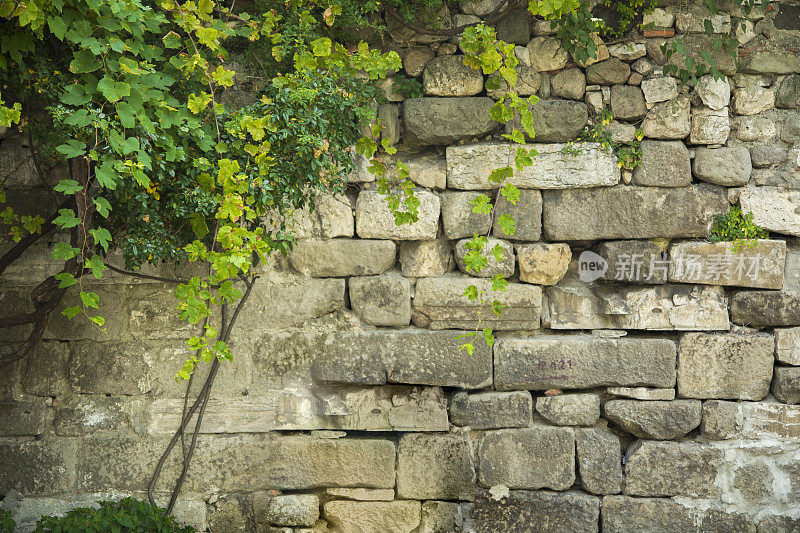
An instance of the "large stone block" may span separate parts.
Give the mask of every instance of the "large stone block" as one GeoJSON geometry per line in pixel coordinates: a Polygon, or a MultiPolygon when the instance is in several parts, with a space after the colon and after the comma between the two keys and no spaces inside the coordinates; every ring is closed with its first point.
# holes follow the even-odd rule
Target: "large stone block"
{"type": "Polygon", "coordinates": [[[411,224],[396,225],[394,216],[389,209],[386,197],[373,190],[365,190],[360,193],[356,205],[356,231],[359,237],[366,239],[382,239],[423,240],[436,238],[440,213],[440,198],[434,194],[422,189],[417,189],[415,194],[420,203],[418,208],[419,220],[411,224]]]}
{"type": "Polygon", "coordinates": [[[724,108],[721,110],[715,110],[703,107],[699,107],[692,110],[691,130],[689,137],[689,143],[694,144],[724,144],[727,140],[730,133],[730,122],[728,108],[724,108]]]}
{"type": "Polygon", "coordinates": [[[76,392],[97,394],[132,395],[142,394],[151,391],[151,383],[148,366],[144,358],[133,356],[128,350],[127,344],[105,343],[99,343],[91,341],[84,341],[73,344],[73,355],[69,362],[69,381],[72,387],[76,392]]]}
{"type": "Polygon", "coordinates": [[[530,427],[532,417],[532,396],[526,391],[514,391],[512,392],[483,392],[475,394],[468,394],[464,392],[457,393],[452,397],[450,405],[450,419],[453,424],[459,426],[467,426],[474,430],[530,427]]]}
{"type": "Polygon", "coordinates": [[[411,329],[397,332],[376,331],[350,335],[342,335],[331,338],[312,364],[312,378],[323,381],[345,383],[379,385],[389,382],[469,388],[482,388],[492,383],[492,353],[484,344],[476,341],[473,355],[458,349],[462,342],[454,331],[436,332],[411,329]]]}
{"type": "Polygon", "coordinates": [[[415,533],[433,533],[457,531],[461,531],[466,527],[469,522],[469,512],[472,504],[440,501],[427,501],[422,503],[422,515],[419,528],[415,533]]]}
{"type": "Polygon", "coordinates": [[[516,249],[519,266],[519,272],[520,280],[529,283],[544,285],[556,285],[567,271],[572,256],[570,246],[565,243],[535,243],[527,245],[517,245],[516,249]]]}
{"type": "MultiPolygon", "coordinates": [[[[576,154],[563,153],[563,144],[526,145],[528,149],[536,149],[538,155],[533,158],[533,164],[520,171],[514,170],[514,176],[507,180],[522,189],[556,189],[597,187],[614,185],[619,182],[620,175],[616,160],[612,153],[604,150],[597,143],[588,143],[580,146],[580,152],[576,154]]],[[[448,188],[480,191],[498,187],[489,181],[489,176],[493,170],[509,165],[509,154],[513,155],[516,151],[516,145],[493,143],[481,143],[447,147],[447,164],[448,188]]]]}
{"type": "Polygon", "coordinates": [[[487,261],[486,265],[479,271],[469,267],[465,261],[465,257],[470,253],[470,249],[466,246],[471,242],[471,239],[462,239],[456,244],[455,251],[455,257],[457,265],[462,272],[469,275],[484,278],[490,278],[496,275],[507,278],[514,274],[516,262],[513,246],[507,241],[490,237],[484,246],[480,253],[487,261]],[[499,262],[495,254],[495,248],[501,249],[499,262]]]}
{"type": "Polygon", "coordinates": [[[711,74],[703,76],[699,79],[695,87],[695,92],[705,106],[711,109],[720,110],[728,106],[730,102],[731,92],[731,88],[728,79],[715,79],[711,74]]]}
{"type": "Polygon", "coordinates": [[[332,194],[318,195],[314,200],[315,205],[313,210],[307,208],[294,212],[294,229],[297,239],[310,238],[321,238],[352,237],[354,232],[354,219],[350,199],[344,196],[336,196],[332,194]]]}
{"type": "Polygon", "coordinates": [[[746,533],[755,533],[756,529],[751,517],[744,513],[709,507],[699,506],[695,509],[669,499],[657,498],[633,498],[625,496],[605,496],[602,503],[602,529],[603,533],[682,532],[693,531],[715,533],[739,532],[746,533]]]}
{"type": "Polygon", "coordinates": [[[483,76],[480,71],[463,64],[465,56],[459,55],[437,56],[428,62],[423,72],[423,90],[427,96],[473,96],[483,91],[483,76]]]}
{"type": "Polygon", "coordinates": [[[706,438],[710,440],[723,440],[737,436],[740,425],[737,421],[740,409],[738,404],[730,401],[713,400],[703,402],[702,413],[701,434],[706,438]]]}
{"type": "Polygon", "coordinates": [[[776,350],[775,355],[777,361],[791,365],[800,366],[800,326],[793,328],[775,328],[774,333],[776,344],[776,350]]]}
{"type": "Polygon", "coordinates": [[[693,283],[773,289],[780,289],[783,285],[786,256],[786,242],[781,240],[770,240],[760,239],[754,247],[745,245],[735,252],[731,243],[686,242],[675,244],[670,247],[671,262],[668,277],[671,282],[693,283]]]}
{"type": "MultiPolygon", "coordinates": [[[[526,138],[535,142],[546,143],[560,143],[574,141],[585,127],[588,121],[588,109],[585,103],[571,100],[564,100],[554,99],[552,100],[542,100],[532,108],[535,137],[531,138],[526,134],[526,138]]],[[[507,130],[511,125],[524,131],[518,118],[511,123],[507,124],[507,130]]]]}
{"type": "Polygon", "coordinates": [[[638,185],[666,187],[682,187],[691,184],[691,170],[689,152],[683,142],[677,141],[664,141],[646,140],[641,143],[641,162],[633,174],[633,182],[638,185]]]}
{"type": "Polygon", "coordinates": [[[449,243],[444,239],[426,241],[406,241],[401,243],[399,255],[401,270],[404,276],[417,278],[422,277],[431,277],[440,276],[452,270],[454,263],[449,243]]]}
{"type": "Polygon", "coordinates": [[[480,486],[488,488],[498,484],[513,489],[533,489],[550,488],[556,490],[565,490],[575,482],[575,449],[573,429],[559,428],[537,424],[530,428],[522,429],[507,429],[485,432],[479,438],[477,447],[478,477],[480,486]]]}
{"type": "Polygon", "coordinates": [[[561,426],[590,426],[595,424],[600,416],[600,398],[598,394],[589,393],[581,394],[562,394],[554,396],[546,396],[538,397],[536,401],[536,411],[550,423],[561,426]]]}
{"type": "Polygon", "coordinates": [[[469,238],[476,234],[485,236],[489,231],[491,223],[491,218],[489,214],[474,213],[471,202],[484,193],[476,192],[459,192],[447,191],[442,194],[442,216],[445,238],[453,239],[469,238]]]}
{"type": "Polygon", "coordinates": [[[670,188],[618,186],[587,189],[544,191],[543,227],[545,237],[552,241],[688,237],[708,237],[714,216],[728,211],[729,203],[722,189],[710,186],[695,185],[690,187],[670,188]]]}
{"type": "Polygon", "coordinates": [[[421,520],[421,506],[419,501],[403,501],[380,502],[331,501],[324,504],[324,516],[334,531],[369,533],[406,533],[415,531],[421,520]]]}
{"type": "Polygon", "coordinates": [[[714,47],[714,37],[710,37],[704,34],[688,34],[666,40],[667,46],[672,46],[679,38],[687,53],[675,53],[667,59],[661,48],[662,40],[656,39],[649,40],[646,44],[649,55],[660,65],[667,63],[678,65],[685,65],[687,57],[696,58],[701,57],[701,52],[706,51],[710,54],[715,66],[724,74],[728,76],[737,73],[738,48],[734,47],[729,51],[726,47],[714,47]]]}
{"type": "Polygon", "coordinates": [[[0,441],[0,485],[5,494],[14,489],[23,495],[32,494],[50,494],[67,492],[74,490],[75,476],[75,460],[77,445],[74,439],[58,438],[49,438],[44,440],[0,441]]]}
{"type": "Polygon", "coordinates": [[[508,495],[499,499],[486,491],[481,491],[473,507],[471,515],[475,530],[484,533],[542,533],[546,532],[593,533],[598,531],[600,503],[599,498],[577,491],[558,492],[544,491],[510,491],[508,495]]]}
{"type": "Polygon", "coordinates": [[[408,279],[397,274],[391,275],[355,277],[349,279],[349,292],[352,309],[363,321],[376,326],[405,326],[409,324],[411,319],[411,284],[408,279]]]}
{"type": "Polygon", "coordinates": [[[795,326],[800,325],[800,293],[772,291],[739,291],[731,297],[731,319],[734,323],[752,326],[795,326]]]}
{"type": "Polygon", "coordinates": [[[627,432],[637,437],[647,439],[669,440],[683,437],[699,425],[701,421],[701,402],[696,400],[652,401],[626,400],[611,400],[604,405],[604,416],[627,432]]]}
{"type": "Polygon", "coordinates": [[[20,138],[6,138],[0,145],[0,168],[4,168],[4,187],[10,189],[29,189],[41,184],[40,179],[33,160],[31,157],[31,150],[28,146],[24,146],[20,138]]]}
{"type": "Polygon", "coordinates": [[[647,114],[642,125],[643,132],[646,137],[657,139],[683,139],[691,132],[690,113],[690,103],[688,98],[684,97],[678,97],[671,100],[656,104],[647,114]]]}
{"type": "Polygon", "coordinates": [[[139,397],[130,398],[99,395],[74,395],[60,401],[55,409],[53,425],[56,434],[60,436],[81,436],[91,434],[97,431],[112,429],[116,431],[123,431],[131,427],[140,432],[144,421],[144,405],[151,400],[139,397]]]}
{"type": "Polygon", "coordinates": [[[419,153],[412,153],[398,152],[396,157],[407,165],[410,179],[419,186],[431,189],[444,189],[446,186],[446,162],[445,157],[441,156],[435,151],[426,151],[419,153]]]}
{"type": "Polygon", "coordinates": [[[590,336],[553,335],[518,339],[500,339],[495,345],[495,386],[501,390],[527,389],[534,390],[588,388],[611,385],[630,386],[641,385],[663,387],[674,387],[676,376],[675,370],[676,352],[675,344],[669,339],[613,339],[590,336]]]}
{"type": "Polygon", "coordinates": [[[645,117],[648,111],[643,93],[641,88],[635,86],[618,84],[612,86],[611,90],[610,101],[611,111],[615,119],[626,121],[637,121],[645,117]]]}
{"type": "Polygon", "coordinates": [[[771,336],[758,335],[687,333],[681,339],[678,346],[678,395],[685,398],[703,398],[760,400],[768,394],[773,371],[773,361],[774,341],[771,336]]]}
{"type": "Polygon", "coordinates": [[[495,101],[488,97],[475,97],[441,98],[426,97],[424,98],[413,98],[404,102],[404,130],[408,144],[429,145],[447,145],[461,140],[484,136],[495,130],[500,125],[490,118],[490,110],[495,101]]]}
{"type": "Polygon", "coordinates": [[[374,275],[383,273],[394,264],[396,255],[396,245],[391,241],[343,239],[334,239],[330,240],[301,240],[297,242],[289,256],[292,266],[301,272],[312,277],[340,277],[356,275],[374,275]]]}
{"type": "Polygon", "coordinates": [[[258,523],[268,523],[273,526],[313,526],[319,517],[320,497],[315,494],[287,494],[272,496],[267,496],[263,494],[255,494],[253,499],[254,517],[258,523]]]}
{"type": "Polygon", "coordinates": [[[414,301],[414,311],[427,317],[431,329],[491,327],[497,330],[534,330],[539,328],[541,312],[541,288],[533,285],[510,283],[505,292],[493,291],[489,280],[454,277],[418,279],[414,301]],[[463,292],[471,285],[475,285],[479,290],[484,292],[485,304],[478,300],[469,301],[463,292]],[[491,311],[491,302],[496,299],[506,306],[498,317],[491,311]]]}
{"type": "Polygon", "coordinates": [[[800,72],[800,56],[795,52],[800,43],[795,35],[787,36],[786,32],[774,39],[770,39],[763,35],[759,35],[749,42],[746,51],[742,52],[740,67],[741,72],[759,74],[794,74],[800,72]]]}
{"type": "Polygon", "coordinates": [[[574,100],[582,100],[584,96],[586,87],[586,81],[584,73],[579,68],[568,68],[560,71],[550,78],[551,95],[557,98],[562,98],[574,100]]]}
{"type": "Polygon", "coordinates": [[[568,55],[566,51],[562,46],[560,40],[554,37],[542,36],[535,37],[527,44],[532,68],[540,72],[545,72],[559,70],[565,67],[568,60],[568,55]]]}
{"type": "Polygon", "coordinates": [[[421,499],[470,500],[475,477],[475,470],[471,456],[468,434],[405,434],[399,440],[397,460],[397,494],[398,498],[421,499]]]}
{"type": "Polygon", "coordinates": [[[582,488],[594,494],[613,494],[621,492],[623,482],[621,442],[619,437],[607,429],[600,427],[593,428],[581,428],[575,430],[577,458],[582,488]]]}
{"type": "Polygon", "coordinates": [[[775,367],[774,372],[774,379],[772,385],[772,391],[778,401],[788,404],[796,404],[800,403],[800,367],[775,367]]]}
{"type": "Polygon", "coordinates": [[[495,205],[495,219],[493,227],[493,236],[516,241],[537,241],[541,238],[542,206],[542,199],[540,190],[522,189],[520,193],[520,197],[516,205],[511,204],[506,198],[501,195],[497,198],[495,205]],[[504,214],[508,214],[513,217],[515,224],[515,230],[513,235],[506,235],[502,230],[499,219],[504,214]]]}
{"type": "Polygon", "coordinates": [[[660,246],[651,240],[627,240],[623,241],[605,241],[596,246],[595,252],[604,259],[608,267],[599,279],[619,282],[645,284],[662,284],[667,281],[668,267],[665,262],[665,258],[660,246]]]}
{"type": "Polygon", "coordinates": [[[626,475],[625,494],[633,496],[692,496],[702,498],[715,498],[721,495],[722,489],[714,483],[724,459],[724,451],[704,444],[688,441],[682,442],[636,441],[628,451],[625,471],[626,475]]]}
{"type": "MultiPolygon", "coordinates": [[[[239,331],[251,331],[262,328],[267,324],[272,328],[295,326],[302,324],[311,319],[323,316],[345,307],[345,280],[330,278],[311,278],[295,275],[261,280],[256,283],[247,301],[242,308],[236,327],[239,331]]],[[[318,262],[321,268],[314,273],[332,273],[339,266],[322,264],[321,257],[312,258],[307,255],[303,261],[318,262]]],[[[302,245],[305,240],[300,243],[301,253],[307,254],[310,250],[302,245]]]]}
{"type": "Polygon", "coordinates": [[[586,71],[587,79],[587,83],[592,84],[609,85],[622,84],[626,82],[631,72],[630,67],[626,63],[615,57],[589,65],[586,71]]]}
{"type": "Polygon", "coordinates": [[[0,402],[0,420],[2,420],[0,427],[0,437],[21,436],[33,436],[42,434],[44,430],[46,409],[43,402],[0,402]]]}
{"type": "Polygon", "coordinates": [[[740,201],[743,212],[752,212],[754,223],[773,232],[800,236],[800,213],[797,208],[800,203],[800,190],[794,190],[775,187],[765,186],[763,187],[748,187],[741,191],[740,201]]]}
{"type": "Polygon", "coordinates": [[[657,103],[671,100],[678,97],[677,84],[677,79],[670,77],[656,77],[643,80],[641,86],[647,103],[657,103]]]}

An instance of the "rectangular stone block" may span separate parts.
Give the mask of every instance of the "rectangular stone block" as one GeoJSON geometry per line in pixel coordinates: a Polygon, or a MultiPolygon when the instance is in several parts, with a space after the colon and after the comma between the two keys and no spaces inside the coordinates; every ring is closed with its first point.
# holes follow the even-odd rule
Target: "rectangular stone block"
{"type": "Polygon", "coordinates": [[[731,243],[686,242],[675,244],[670,247],[669,281],[673,282],[692,283],[772,289],[780,289],[783,285],[786,250],[786,241],[759,239],[754,247],[745,245],[735,252],[731,243]]]}
{"type": "Polygon", "coordinates": [[[602,532],[607,533],[677,532],[691,531],[714,532],[730,532],[755,533],[756,528],[751,517],[744,513],[731,511],[698,505],[695,509],[669,499],[657,498],[633,498],[625,496],[605,496],[602,502],[602,532]]]}
{"type": "Polygon", "coordinates": [[[620,172],[616,159],[612,153],[603,149],[596,143],[581,144],[577,154],[563,152],[566,143],[526,145],[527,150],[535,150],[538,154],[533,157],[533,164],[518,172],[513,164],[518,145],[486,143],[450,146],[446,150],[448,187],[453,189],[480,190],[497,188],[497,184],[488,181],[490,174],[496,169],[509,166],[514,167],[514,176],[507,180],[520,188],[535,189],[562,189],[596,187],[616,185],[620,179],[620,172]]]}
{"type": "Polygon", "coordinates": [[[324,504],[324,516],[328,523],[336,531],[351,531],[356,532],[377,531],[414,531],[420,523],[421,517],[421,504],[417,501],[406,501],[398,500],[387,502],[331,501],[324,504]]]}
{"type": "Polygon", "coordinates": [[[387,383],[401,383],[455,387],[471,389],[482,388],[492,383],[492,353],[485,343],[475,342],[475,349],[472,355],[459,348],[464,340],[456,338],[463,332],[455,331],[433,332],[413,329],[395,332],[379,331],[333,337],[312,364],[312,377],[320,381],[358,384],[381,385],[387,383]]]}
{"type": "Polygon", "coordinates": [[[800,366],[800,326],[793,328],[775,328],[774,333],[776,344],[776,350],[775,354],[777,361],[791,365],[800,366]]]}
{"type": "Polygon", "coordinates": [[[410,145],[448,145],[460,140],[484,136],[498,128],[499,124],[491,119],[490,114],[494,101],[488,97],[449,97],[445,98],[426,97],[422,98],[411,98],[404,102],[404,140],[410,145]]]}
{"type": "Polygon", "coordinates": [[[543,227],[545,237],[551,241],[596,240],[603,239],[631,239],[693,237],[708,237],[714,216],[728,211],[729,205],[723,188],[704,185],[695,185],[688,187],[673,187],[669,188],[628,186],[602,187],[590,189],[560,190],[544,190],[543,227]]]}
{"type": "Polygon", "coordinates": [[[674,342],[668,339],[604,338],[585,335],[550,335],[516,339],[499,339],[495,345],[495,386],[500,390],[526,389],[530,390],[565,389],[582,389],[603,386],[640,386],[673,387],[676,380],[676,348],[674,342]]]}
{"type": "Polygon", "coordinates": [[[397,498],[421,499],[468,500],[472,498],[472,491],[475,480],[475,468],[472,461],[468,434],[405,434],[400,439],[398,447],[397,466],[397,498]]]}
{"type": "Polygon", "coordinates": [[[625,240],[623,241],[607,241],[600,243],[594,250],[608,265],[606,270],[599,279],[609,281],[640,284],[664,284],[667,280],[669,266],[660,247],[654,242],[650,240],[625,240]]]}
{"type": "Polygon", "coordinates": [[[495,221],[493,225],[493,237],[503,238],[515,241],[537,241],[541,238],[542,222],[542,201],[541,190],[523,189],[520,192],[520,198],[515,206],[500,194],[496,201],[495,214],[495,221]],[[515,230],[514,235],[506,235],[502,230],[498,219],[504,214],[508,214],[513,217],[515,224],[515,230]]]}
{"type": "Polygon", "coordinates": [[[800,191],[771,186],[747,187],[742,190],[740,197],[740,201],[743,213],[753,212],[753,222],[758,225],[771,231],[778,233],[800,236],[800,214],[796,208],[800,203],[800,191]]]}
{"type": "Polygon", "coordinates": [[[628,451],[625,470],[626,476],[625,494],[633,496],[690,496],[704,498],[718,498],[722,492],[722,488],[714,484],[724,459],[724,452],[711,446],[689,441],[682,442],[636,441],[628,451]]]}
{"type": "Polygon", "coordinates": [[[731,319],[734,323],[751,326],[800,326],[800,293],[772,291],[739,291],[732,296],[730,313],[731,319]]]}
{"type": "Polygon", "coordinates": [[[621,492],[623,483],[621,442],[619,437],[605,428],[598,427],[594,428],[580,428],[575,430],[577,458],[582,488],[594,494],[613,494],[621,492]]]}
{"type": "Polygon", "coordinates": [[[118,432],[133,428],[138,432],[142,429],[146,422],[145,405],[150,403],[150,398],[134,397],[116,397],[101,395],[72,395],[61,400],[55,408],[55,415],[53,421],[53,426],[56,434],[60,436],[81,436],[91,434],[97,431],[111,429],[118,432]]]}
{"type": "Polygon", "coordinates": [[[770,402],[742,402],[737,404],[739,411],[737,415],[737,430],[736,435],[742,438],[755,440],[772,437],[778,439],[795,441],[800,439],[800,405],[792,405],[770,402]]]}
{"type": "Polygon", "coordinates": [[[491,327],[497,330],[534,330],[539,328],[541,312],[541,287],[527,284],[509,283],[506,292],[492,291],[490,280],[462,277],[440,277],[418,279],[414,301],[414,311],[427,319],[429,328],[434,330],[454,328],[467,329],[482,327],[491,327]],[[470,301],[463,293],[470,285],[474,285],[484,292],[485,305],[479,300],[470,301]],[[496,316],[491,309],[491,302],[496,299],[505,305],[500,316],[496,316]]]}
{"type": "Polygon", "coordinates": [[[387,197],[374,190],[364,190],[359,194],[356,204],[356,232],[359,237],[367,239],[423,240],[436,238],[440,213],[441,203],[438,196],[424,189],[416,189],[415,194],[420,203],[418,210],[419,221],[409,224],[396,225],[394,214],[388,208],[387,197]]]}
{"type": "Polygon", "coordinates": [[[470,203],[483,193],[476,192],[463,192],[447,191],[442,194],[442,216],[445,238],[453,239],[469,238],[476,234],[481,235],[487,234],[490,228],[491,219],[488,214],[473,213],[473,207],[470,203]]]}
{"type": "Polygon", "coordinates": [[[396,254],[396,246],[394,242],[387,240],[336,239],[326,240],[308,239],[298,241],[289,255],[289,259],[293,267],[305,275],[312,277],[339,277],[373,275],[380,274],[391,268],[395,262],[396,254]]]}
{"type": "Polygon", "coordinates": [[[38,435],[42,434],[44,430],[46,408],[43,402],[0,402],[0,437],[38,435]]]}
{"type": "Polygon", "coordinates": [[[32,494],[50,494],[73,491],[75,481],[75,460],[77,444],[73,439],[51,437],[43,440],[9,441],[0,441],[0,486],[5,493],[14,489],[23,495],[32,494]]]}
{"type": "Polygon", "coordinates": [[[136,395],[146,393],[151,390],[151,384],[148,366],[142,357],[132,357],[127,344],[123,343],[100,343],[91,341],[73,342],[73,355],[69,362],[69,381],[74,391],[82,393],[136,395]]]}
{"type": "Polygon", "coordinates": [[[533,405],[530,393],[523,391],[515,391],[511,392],[483,392],[475,394],[468,394],[464,392],[457,393],[451,398],[450,407],[450,419],[453,424],[459,426],[467,426],[474,430],[529,427],[531,425],[533,405]]]}
{"type": "Polygon", "coordinates": [[[537,533],[544,532],[597,533],[599,526],[600,498],[577,491],[556,492],[546,491],[515,491],[501,498],[494,497],[489,491],[479,491],[471,512],[474,530],[483,533],[537,533]]]}

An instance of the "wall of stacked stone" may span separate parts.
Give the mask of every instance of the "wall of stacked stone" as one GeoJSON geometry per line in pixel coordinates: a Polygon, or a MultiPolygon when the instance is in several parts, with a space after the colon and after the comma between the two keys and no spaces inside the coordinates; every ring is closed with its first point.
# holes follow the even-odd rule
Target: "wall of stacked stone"
{"type": "MultiPolygon", "coordinates": [[[[397,227],[361,160],[345,196],[319,198],[317,210],[298,214],[296,249],[265,269],[234,333],[234,361],[223,364],[205,417],[197,453],[176,511],[185,520],[209,531],[325,532],[576,531],[797,531],[800,525],[800,153],[800,39],[796,7],[782,3],[741,30],[736,10],[711,17],[715,29],[740,39],[735,58],[715,50],[700,21],[710,16],[701,3],[665,3],[647,18],[655,28],[631,44],[600,45],[599,60],[578,66],[544,25],[515,14],[496,25],[501,38],[517,44],[522,93],[542,97],[534,109],[538,158],[513,181],[523,190],[518,206],[498,205],[518,221],[514,238],[505,238],[486,216],[473,214],[468,201],[492,189],[487,177],[506,158],[499,125],[488,118],[494,95],[485,91],[484,77],[464,66],[456,43],[393,28],[406,75],[420,79],[426,96],[404,100],[385,83],[390,102],[378,108],[388,136],[399,144],[421,201],[419,223],[397,227]],[[476,233],[491,234],[507,253],[483,272],[510,278],[501,317],[462,296],[466,285],[489,283],[463,272],[464,241],[476,233]],[[728,82],[702,78],[692,88],[661,75],[661,44],[677,31],[692,52],[711,51],[728,82]],[[641,167],[621,173],[614,155],[593,144],[576,144],[577,155],[561,150],[605,107],[616,117],[609,128],[617,141],[631,141],[637,126],[644,131],[641,167]],[[734,255],[726,245],[708,243],[713,216],[738,203],[771,237],[734,255]],[[495,328],[497,343],[460,352],[458,335],[482,324],[495,328]],[[587,250],[607,259],[608,270],[595,281],[582,281],[577,260],[587,250]],[[630,258],[640,258],[642,275],[633,275],[630,258]],[[702,272],[681,268],[694,261],[707,267],[702,272]]],[[[187,354],[183,343],[193,330],[176,319],[169,286],[110,274],[98,286],[108,330],[54,316],[36,353],[0,374],[0,497],[27,531],[40,513],[57,512],[101,498],[143,494],[149,477],[181,415],[183,390],[172,378],[187,354]]],[[[7,311],[25,309],[30,288],[57,267],[49,258],[52,243],[41,243],[3,275],[0,305],[7,311]]],[[[34,203],[41,191],[23,141],[8,133],[0,144],[2,167],[18,169],[6,184],[12,198],[34,203]]],[[[496,0],[463,1],[449,13],[457,26],[491,10],[496,0]]],[[[158,490],[162,503],[181,461],[173,456],[158,490]]],[[[6,349],[25,339],[26,331],[0,331],[6,349]]]]}

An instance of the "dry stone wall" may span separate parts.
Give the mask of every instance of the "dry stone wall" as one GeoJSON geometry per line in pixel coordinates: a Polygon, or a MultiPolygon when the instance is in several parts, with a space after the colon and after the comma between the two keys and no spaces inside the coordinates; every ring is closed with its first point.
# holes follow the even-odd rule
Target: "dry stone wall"
{"type": "MultiPolygon", "coordinates": [[[[358,160],[346,195],[319,198],[316,211],[297,214],[295,229],[300,239],[293,251],[265,269],[233,335],[234,361],[222,364],[177,513],[182,519],[214,532],[486,532],[799,531],[800,527],[800,146],[800,42],[796,7],[783,3],[741,28],[737,9],[711,16],[701,3],[665,3],[645,18],[655,26],[634,43],[599,46],[600,58],[579,66],[544,24],[516,14],[497,24],[500,37],[517,44],[522,93],[538,95],[534,164],[513,179],[522,192],[520,204],[497,206],[516,217],[518,233],[507,239],[487,216],[473,214],[469,201],[482,193],[495,194],[487,174],[506,158],[501,126],[488,117],[496,95],[484,89],[485,78],[464,66],[455,42],[391,28],[408,75],[421,81],[424,97],[404,99],[386,86],[389,101],[378,111],[419,189],[420,221],[397,227],[363,162],[358,160]],[[487,289],[489,281],[464,273],[465,240],[477,233],[487,234],[505,250],[503,261],[491,260],[484,275],[500,274],[510,279],[502,316],[462,295],[471,283],[487,289]],[[661,74],[661,44],[679,32],[690,52],[711,51],[728,80],[701,79],[688,88],[661,74]],[[616,141],[631,142],[638,126],[644,131],[641,165],[633,172],[619,169],[615,155],[590,142],[563,150],[603,108],[614,112],[609,129],[616,141]],[[771,236],[739,251],[708,241],[713,218],[734,204],[751,213],[771,236]],[[460,352],[458,335],[485,324],[497,331],[495,346],[460,352]],[[702,30],[705,17],[740,41],[734,57],[715,50],[702,30]]],[[[58,513],[98,498],[143,495],[150,473],[181,416],[183,388],[171,379],[186,355],[183,341],[193,329],[177,321],[168,285],[111,275],[97,285],[109,331],[54,316],[37,351],[0,375],[0,499],[27,532],[40,513],[58,513]]],[[[56,267],[48,258],[52,243],[40,243],[1,280],[0,303],[6,311],[26,309],[28,290],[56,267]]],[[[2,167],[18,169],[7,184],[14,202],[34,205],[41,192],[22,140],[8,133],[0,144],[2,167]]],[[[448,14],[457,26],[490,12],[495,0],[461,1],[448,14]]],[[[0,331],[6,349],[25,339],[24,330],[0,331]]],[[[179,457],[166,463],[164,480],[175,478],[179,457]]],[[[162,504],[170,487],[165,482],[156,488],[162,504]]]]}

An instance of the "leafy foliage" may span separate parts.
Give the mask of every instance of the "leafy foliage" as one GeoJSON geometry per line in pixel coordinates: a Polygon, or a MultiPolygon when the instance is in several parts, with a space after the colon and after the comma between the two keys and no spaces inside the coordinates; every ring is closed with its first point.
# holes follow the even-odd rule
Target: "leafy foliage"
{"type": "Polygon", "coordinates": [[[178,523],[174,517],[170,515],[163,509],[153,506],[146,502],[130,498],[125,498],[119,501],[99,501],[99,508],[84,507],[72,509],[63,517],[44,516],[37,523],[35,532],[64,533],[78,531],[89,533],[148,533],[152,532],[167,533],[192,533],[196,531],[194,527],[178,523]]]}
{"type": "MultiPolygon", "coordinates": [[[[629,170],[635,170],[641,162],[641,145],[644,135],[642,129],[636,129],[633,140],[629,143],[622,143],[614,141],[608,127],[613,119],[613,115],[609,109],[603,109],[579,136],[579,140],[586,142],[598,142],[604,150],[612,149],[616,155],[619,168],[629,170]]],[[[575,148],[573,143],[568,143],[562,151],[577,155],[581,151],[575,148]]]]}
{"type": "Polygon", "coordinates": [[[13,518],[12,514],[8,511],[0,509],[0,533],[14,533],[16,527],[16,523],[13,518]]]}
{"type": "Polygon", "coordinates": [[[731,206],[728,213],[716,215],[713,224],[710,239],[712,243],[723,242],[732,242],[734,251],[738,251],[744,246],[753,247],[757,245],[757,239],[769,238],[769,233],[766,229],[762,228],[753,222],[753,213],[742,213],[740,206],[731,206]]]}

